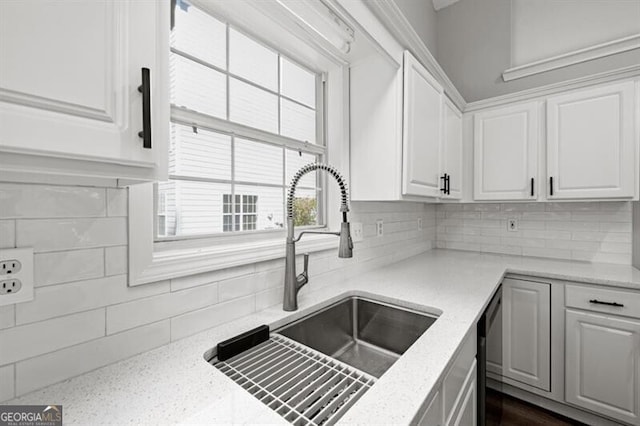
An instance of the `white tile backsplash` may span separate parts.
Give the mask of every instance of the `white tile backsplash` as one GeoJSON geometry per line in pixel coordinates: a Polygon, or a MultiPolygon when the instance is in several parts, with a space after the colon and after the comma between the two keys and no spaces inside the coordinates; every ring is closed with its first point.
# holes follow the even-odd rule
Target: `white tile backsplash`
{"type": "Polygon", "coordinates": [[[106,193],[104,188],[58,186],[48,185],[31,185],[8,183],[0,183],[0,218],[61,218],[84,217],[100,217],[106,215],[106,193]]]}
{"type": "Polygon", "coordinates": [[[437,206],[437,228],[436,245],[441,248],[575,260],[627,264],[631,262],[631,202],[573,202],[572,203],[462,204],[447,204],[437,206]],[[518,229],[515,233],[507,230],[507,219],[517,219],[518,229]]]}
{"type": "Polygon", "coordinates": [[[169,319],[156,323],[140,327],[121,333],[94,340],[16,363],[17,389],[17,394],[23,394],[60,381],[92,370],[169,343],[170,339],[169,319]]]}
{"type": "Polygon", "coordinates": [[[82,281],[78,281],[35,289],[35,299],[29,303],[16,304],[16,321],[18,325],[42,320],[117,304],[128,301],[165,293],[169,290],[169,281],[127,288],[127,275],[114,276],[82,281]]]}
{"type": "Polygon", "coordinates": [[[4,401],[12,398],[15,396],[14,391],[15,382],[14,373],[14,366],[15,365],[11,364],[0,368],[0,401],[4,401]]]}
{"type": "Polygon", "coordinates": [[[0,329],[12,327],[15,325],[15,305],[6,305],[4,306],[0,306],[0,329]]]}
{"type": "Polygon", "coordinates": [[[123,245],[127,243],[126,226],[126,218],[80,218],[76,219],[39,219],[17,220],[16,227],[16,243],[18,247],[33,247],[35,252],[57,251],[84,248],[123,245]]]}
{"type": "Polygon", "coordinates": [[[34,257],[34,278],[36,287],[101,277],[104,275],[104,248],[96,248],[94,249],[78,250],[36,254],[34,257]]]}
{"type": "Polygon", "coordinates": [[[218,283],[197,287],[176,292],[169,292],[154,296],[140,299],[125,303],[117,304],[107,307],[107,333],[111,334],[168,318],[218,303],[218,283]]]}
{"type": "Polygon", "coordinates": [[[107,191],[108,207],[107,212],[108,216],[115,217],[122,217],[127,216],[128,200],[128,192],[126,189],[114,188],[108,188],[107,191]]]}
{"type": "Polygon", "coordinates": [[[105,313],[103,308],[91,311],[69,315],[45,321],[0,330],[0,366],[18,361],[97,338],[105,335],[105,313]]]}
{"type": "Polygon", "coordinates": [[[11,248],[15,247],[15,220],[0,220],[0,248],[11,248]]]}
{"type": "Polygon", "coordinates": [[[119,246],[117,247],[109,247],[105,248],[105,272],[106,276],[122,274],[126,274],[128,269],[128,251],[127,246],[119,246]]]}

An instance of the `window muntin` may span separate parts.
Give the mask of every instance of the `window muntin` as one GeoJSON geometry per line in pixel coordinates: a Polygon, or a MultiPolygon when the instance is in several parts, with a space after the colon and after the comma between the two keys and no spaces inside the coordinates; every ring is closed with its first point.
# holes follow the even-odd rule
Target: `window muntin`
{"type": "MultiPolygon", "coordinates": [[[[170,181],[157,184],[157,239],[203,236],[233,232],[282,229],[284,225],[286,192],[288,183],[297,169],[308,162],[320,161],[325,152],[322,142],[322,119],[318,93],[322,93],[319,76],[250,36],[180,0],[171,37],[171,55],[170,59],[172,116],[169,170],[170,181]]],[[[296,205],[300,204],[303,213],[296,220],[296,226],[321,225],[320,178],[315,172],[303,177],[298,188],[296,205]]]]}

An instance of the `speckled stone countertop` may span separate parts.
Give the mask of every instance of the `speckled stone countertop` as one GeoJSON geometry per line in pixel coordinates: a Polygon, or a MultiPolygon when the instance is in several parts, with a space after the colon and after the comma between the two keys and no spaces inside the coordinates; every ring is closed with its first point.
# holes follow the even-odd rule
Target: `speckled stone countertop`
{"type": "Polygon", "coordinates": [[[269,324],[274,328],[301,317],[348,295],[362,295],[441,314],[438,319],[346,414],[339,422],[346,424],[408,424],[415,416],[425,399],[439,382],[465,336],[475,324],[504,275],[510,273],[636,289],[640,291],[640,270],[626,266],[437,250],[432,250],[406,260],[368,272],[357,277],[316,289],[311,284],[300,292],[299,311],[291,314],[276,306],[134,357],[32,393],[8,402],[18,404],[63,404],[66,424],[247,424],[286,424],[285,420],[262,404],[205,361],[202,355],[220,341],[262,324],[269,324]]]}

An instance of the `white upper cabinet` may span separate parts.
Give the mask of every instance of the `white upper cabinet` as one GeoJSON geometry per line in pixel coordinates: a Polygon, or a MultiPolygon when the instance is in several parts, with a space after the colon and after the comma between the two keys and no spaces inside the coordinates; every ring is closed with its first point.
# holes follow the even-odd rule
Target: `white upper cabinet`
{"type": "Polygon", "coordinates": [[[635,171],[637,156],[634,129],[634,83],[630,81],[551,97],[547,100],[547,155],[548,199],[576,199],[633,198],[635,194],[635,171]]]}
{"type": "Polygon", "coordinates": [[[404,112],[403,135],[403,168],[402,195],[436,197],[440,196],[440,150],[442,130],[443,90],[440,85],[429,73],[409,52],[404,52],[404,112]]]}
{"type": "Polygon", "coordinates": [[[538,144],[538,118],[539,102],[530,102],[481,112],[474,115],[474,200],[534,200],[536,195],[538,144]]]}
{"type": "Polygon", "coordinates": [[[442,158],[442,173],[445,179],[440,183],[444,185],[441,192],[443,198],[462,199],[462,190],[463,168],[462,163],[463,157],[462,118],[462,114],[450,100],[445,97],[444,102],[444,112],[442,158]]]}
{"type": "Polygon", "coordinates": [[[0,155],[0,165],[4,172],[34,172],[112,178],[151,180],[166,177],[168,126],[168,63],[169,3],[152,1],[106,0],[79,2],[39,1],[0,1],[0,155]],[[149,95],[151,148],[143,148],[143,140],[138,134],[143,128],[143,98],[149,95]],[[147,95],[139,92],[143,67],[150,70],[150,89],[147,95]]]}

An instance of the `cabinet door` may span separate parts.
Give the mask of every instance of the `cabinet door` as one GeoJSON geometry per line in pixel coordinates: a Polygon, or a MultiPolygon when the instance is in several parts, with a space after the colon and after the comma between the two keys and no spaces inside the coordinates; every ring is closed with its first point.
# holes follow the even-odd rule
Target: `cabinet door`
{"type": "MultiPolygon", "coordinates": [[[[102,0],[81,2],[41,1],[10,1],[0,1],[0,151],[17,154],[74,160],[87,160],[150,169],[162,173],[167,157],[168,116],[168,99],[167,94],[169,11],[168,2],[121,0],[102,0]],[[142,94],[137,89],[141,83],[143,67],[150,69],[152,110],[152,149],[145,149],[138,132],[143,130],[142,94]]],[[[150,172],[146,177],[163,177],[150,172]]]]}
{"type": "Polygon", "coordinates": [[[533,102],[477,113],[474,117],[474,200],[530,200],[535,199],[535,191],[531,194],[537,173],[538,139],[538,113],[539,103],[533,102]]]}
{"type": "Polygon", "coordinates": [[[566,309],[566,351],[565,372],[566,402],[636,425],[640,425],[640,322],[632,320],[571,310],[566,309]]]}
{"type": "Polygon", "coordinates": [[[442,128],[442,100],[443,92],[441,87],[429,73],[409,52],[404,52],[404,107],[403,138],[403,195],[438,197],[440,193],[440,148],[442,128]]]}
{"type": "Polygon", "coordinates": [[[635,190],[634,176],[637,154],[634,139],[634,82],[625,82],[604,87],[576,92],[549,98],[547,102],[547,169],[548,177],[553,179],[553,192],[549,187],[549,198],[556,199],[599,198],[630,198],[634,196],[635,190]]]}
{"type": "Polygon", "coordinates": [[[441,426],[443,422],[442,400],[440,392],[438,391],[430,403],[426,411],[417,424],[420,426],[441,426]]]}
{"type": "Polygon", "coordinates": [[[550,284],[508,278],[503,281],[503,375],[519,382],[545,390],[550,392],[550,284]]]}
{"type": "Polygon", "coordinates": [[[477,379],[476,375],[477,373],[475,361],[474,360],[473,368],[470,370],[467,383],[461,394],[461,399],[457,408],[457,413],[449,424],[453,426],[477,426],[477,379]]]}
{"type": "Polygon", "coordinates": [[[443,155],[443,161],[442,172],[449,176],[448,186],[450,192],[442,197],[454,199],[461,199],[462,195],[462,179],[463,181],[462,170],[462,114],[446,97],[444,103],[444,108],[443,155]]]}

